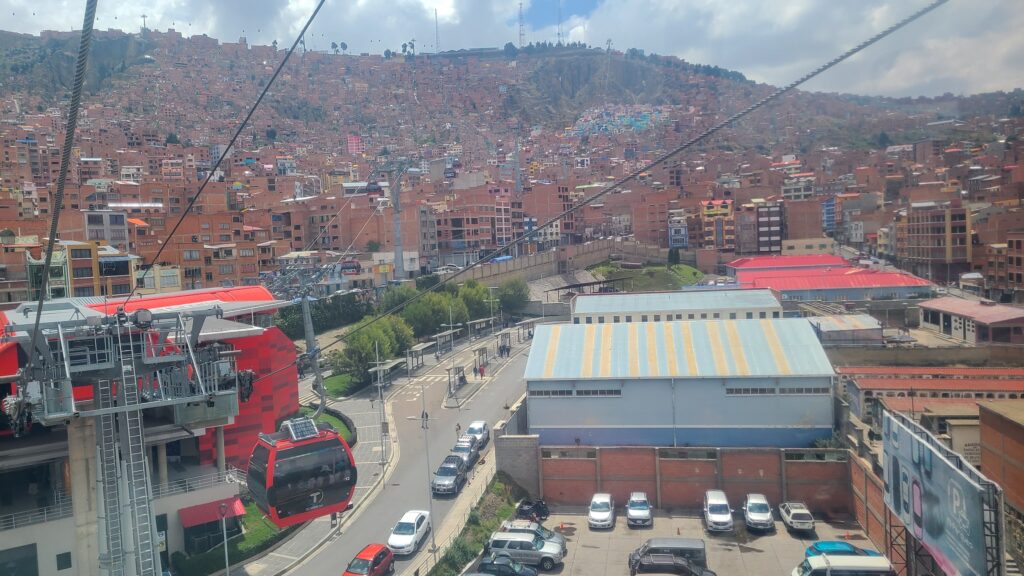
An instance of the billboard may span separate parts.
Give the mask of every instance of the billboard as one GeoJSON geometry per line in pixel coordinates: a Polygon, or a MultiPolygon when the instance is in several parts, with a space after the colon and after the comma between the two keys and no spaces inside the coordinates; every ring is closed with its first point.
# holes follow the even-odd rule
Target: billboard
{"type": "Polygon", "coordinates": [[[938,440],[910,419],[885,412],[883,418],[883,465],[886,506],[902,521],[906,528],[928,551],[947,576],[987,575],[986,543],[983,523],[986,488],[979,483],[980,475],[972,469],[970,475],[963,472],[969,465],[943,446],[938,440]]]}

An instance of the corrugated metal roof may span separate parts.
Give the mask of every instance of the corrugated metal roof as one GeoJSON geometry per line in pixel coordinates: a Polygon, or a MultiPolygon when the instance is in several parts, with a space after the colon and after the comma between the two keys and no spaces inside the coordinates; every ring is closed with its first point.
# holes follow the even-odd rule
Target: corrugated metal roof
{"type": "Polygon", "coordinates": [[[922,302],[918,305],[922,308],[936,310],[955,315],[967,317],[984,324],[991,324],[1003,322],[1024,320],[1024,309],[992,303],[983,304],[981,301],[964,299],[951,296],[946,296],[922,302]]]}
{"type": "Polygon", "coordinates": [[[846,260],[839,256],[824,254],[815,254],[811,255],[790,255],[768,256],[758,256],[739,258],[726,264],[726,266],[738,269],[771,268],[782,267],[829,266],[843,266],[847,264],[846,260]]]}
{"type": "Polygon", "coordinates": [[[854,314],[850,315],[836,315],[815,317],[807,319],[820,330],[824,332],[839,331],[864,330],[872,330],[881,328],[880,322],[873,317],[867,314],[854,314]]]}
{"type": "Polygon", "coordinates": [[[1024,381],[1013,379],[980,379],[966,378],[948,379],[942,378],[920,379],[894,378],[854,378],[853,383],[861,390],[937,390],[966,391],[989,391],[1024,392],[1024,381]]]}
{"type": "Polygon", "coordinates": [[[805,319],[765,319],[593,324],[545,324],[536,328],[524,377],[528,380],[564,379],[756,377],[834,375],[832,367],[810,325],[805,319]]]}
{"type": "Polygon", "coordinates": [[[769,278],[760,278],[753,281],[752,286],[758,288],[770,288],[777,291],[817,290],[832,289],[867,288],[883,288],[925,287],[931,284],[927,281],[908,274],[881,272],[883,273],[816,276],[800,276],[769,278]]]}
{"type": "Polygon", "coordinates": [[[682,311],[687,310],[715,310],[745,308],[779,309],[781,305],[769,289],[734,289],[727,290],[655,292],[643,293],[611,293],[578,295],[573,302],[573,310],[575,314],[682,311]]]}
{"type": "Polygon", "coordinates": [[[975,367],[930,367],[908,366],[841,366],[835,368],[836,373],[850,375],[921,376],[935,377],[950,376],[956,376],[1002,378],[1024,378],[1024,368],[1001,367],[997,368],[975,367]]]}

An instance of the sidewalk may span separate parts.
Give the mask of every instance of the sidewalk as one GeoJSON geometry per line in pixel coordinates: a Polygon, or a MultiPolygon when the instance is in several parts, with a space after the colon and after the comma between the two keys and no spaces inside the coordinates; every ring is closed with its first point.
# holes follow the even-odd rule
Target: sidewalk
{"type": "Polygon", "coordinates": [[[400,573],[401,576],[423,576],[443,558],[444,553],[452,543],[461,533],[467,524],[469,515],[487,489],[490,482],[494,477],[496,470],[493,449],[489,448],[485,460],[476,466],[473,475],[440,526],[436,526],[434,534],[438,549],[435,555],[429,553],[429,546],[424,548],[423,553],[424,557],[419,563],[412,565],[400,573]]]}

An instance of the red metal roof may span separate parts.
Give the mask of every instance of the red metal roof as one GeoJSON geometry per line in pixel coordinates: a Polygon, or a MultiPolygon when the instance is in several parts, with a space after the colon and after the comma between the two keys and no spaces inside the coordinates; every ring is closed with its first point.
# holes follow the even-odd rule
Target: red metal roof
{"type": "Polygon", "coordinates": [[[912,397],[902,396],[904,397],[881,397],[879,399],[890,411],[924,413],[927,409],[942,406],[974,406],[977,413],[977,403],[985,399],[967,398],[940,398],[922,397],[918,396],[912,397]]]}
{"type": "Polygon", "coordinates": [[[969,318],[981,323],[989,325],[1006,322],[1024,322],[1024,309],[993,303],[985,303],[981,301],[964,299],[951,296],[946,296],[919,303],[920,308],[935,310],[969,318]]]}
{"type": "Polygon", "coordinates": [[[755,279],[749,286],[756,288],[768,288],[779,291],[841,289],[854,288],[892,288],[929,286],[929,282],[911,275],[902,273],[879,272],[877,273],[864,273],[843,275],[807,276],[797,276],[755,279]]]}
{"type": "Polygon", "coordinates": [[[861,390],[913,390],[917,391],[926,390],[974,391],[983,391],[1024,392],[1024,381],[1013,379],[999,379],[969,378],[949,379],[943,378],[921,379],[891,378],[854,378],[851,383],[861,390]]]}
{"type": "Polygon", "coordinates": [[[840,366],[835,368],[836,372],[841,375],[918,376],[940,377],[945,376],[985,377],[994,378],[1024,378],[1024,368],[998,368],[976,367],[933,367],[911,366],[840,366]]]}
{"type": "Polygon", "coordinates": [[[765,278],[802,277],[845,276],[854,274],[873,273],[878,272],[863,268],[844,265],[843,266],[814,268],[777,268],[742,270],[737,270],[737,280],[742,283],[751,282],[758,279],[765,278]]]}
{"type": "Polygon", "coordinates": [[[729,262],[727,266],[738,269],[743,269],[788,267],[843,266],[848,264],[842,257],[828,254],[816,254],[814,255],[806,255],[758,256],[739,258],[729,262]]]}
{"type": "Polygon", "coordinates": [[[126,312],[131,312],[139,308],[155,309],[173,306],[218,300],[227,302],[232,301],[246,302],[259,301],[271,301],[275,299],[272,295],[264,286],[244,286],[242,287],[202,289],[147,296],[132,299],[127,303],[122,299],[110,299],[106,303],[90,304],[89,307],[102,313],[109,314],[115,313],[118,307],[123,305],[126,312]]]}
{"type": "Polygon", "coordinates": [[[220,507],[222,503],[226,505],[225,518],[229,518],[245,515],[245,508],[238,496],[233,496],[228,498],[205,503],[185,508],[179,509],[178,513],[183,527],[188,528],[221,520],[220,507]]]}

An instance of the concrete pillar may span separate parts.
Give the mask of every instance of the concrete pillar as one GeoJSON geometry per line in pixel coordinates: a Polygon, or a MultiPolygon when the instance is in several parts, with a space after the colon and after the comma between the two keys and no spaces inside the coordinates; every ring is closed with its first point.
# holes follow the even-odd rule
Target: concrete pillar
{"type": "Polygon", "coordinates": [[[99,576],[99,562],[97,513],[96,476],[98,465],[96,458],[97,445],[94,418],[72,419],[68,426],[68,454],[70,486],[65,487],[72,498],[72,507],[75,530],[74,559],[73,563],[79,576],[99,576]]]}
{"type": "Polygon", "coordinates": [[[158,484],[161,490],[166,490],[168,483],[167,452],[166,444],[159,444],[156,446],[157,454],[158,484]]]}
{"type": "Polygon", "coordinates": [[[226,462],[224,450],[224,432],[223,425],[215,428],[216,440],[217,468],[219,472],[224,472],[226,469],[226,462]]]}
{"type": "Polygon", "coordinates": [[[653,451],[654,456],[656,489],[655,500],[655,507],[660,508],[662,507],[662,499],[661,495],[662,489],[662,482],[660,466],[660,449],[654,446],[653,451]]]}
{"type": "Polygon", "coordinates": [[[596,482],[596,492],[602,492],[603,485],[602,478],[602,471],[601,460],[602,456],[600,447],[595,447],[595,460],[596,482]]]}

